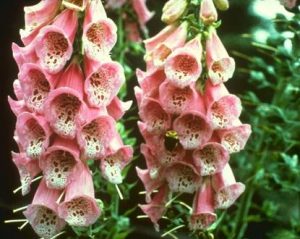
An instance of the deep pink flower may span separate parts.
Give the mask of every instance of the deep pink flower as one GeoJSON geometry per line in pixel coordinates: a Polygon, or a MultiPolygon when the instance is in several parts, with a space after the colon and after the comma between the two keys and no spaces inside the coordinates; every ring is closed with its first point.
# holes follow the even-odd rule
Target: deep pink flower
{"type": "Polygon", "coordinates": [[[18,76],[23,93],[23,97],[27,107],[32,111],[43,115],[45,101],[48,96],[50,91],[53,90],[56,85],[59,75],[51,75],[45,72],[39,65],[30,63],[25,63],[21,68],[18,76]]]}
{"type": "Polygon", "coordinates": [[[29,44],[27,46],[23,47],[18,46],[16,43],[12,43],[12,47],[13,57],[18,66],[19,70],[20,70],[23,64],[26,63],[35,63],[38,61],[38,57],[35,51],[36,43],[36,39],[29,44]]]}
{"type": "Polygon", "coordinates": [[[47,149],[40,160],[40,166],[43,171],[44,177],[48,188],[61,189],[65,188],[71,179],[71,175],[75,166],[80,160],[80,152],[79,148],[76,143],[76,142],[62,138],[56,137],[53,144],[47,149]]]}
{"type": "Polygon", "coordinates": [[[49,145],[49,139],[52,132],[45,118],[40,116],[37,116],[28,112],[22,112],[17,118],[15,134],[17,138],[17,142],[21,149],[25,151],[28,157],[38,159],[49,145]]]}
{"type": "Polygon", "coordinates": [[[218,143],[214,142],[210,142],[203,145],[198,149],[193,152],[193,157],[194,163],[197,167],[199,171],[201,176],[205,176],[212,175],[221,171],[222,171],[225,166],[229,160],[229,154],[226,149],[225,147],[218,143]]]}
{"type": "Polygon", "coordinates": [[[28,157],[25,153],[18,153],[12,152],[12,159],[16,166],[18,170],[20,177],[21,184],[22,188],[22,194],[23,196],[29,193],[30,192],[30,188],[31,182],[34,177],[39,174],[41,170],[39,166],[38,160],[33,159],[28,157]]]}
{"type": "Polygon", "coordinates": [[[183,88],[198,80],[202,71],[201,59],[202,53],[202,48],[200,35],[197,35],[196,37],[187,43],[184,47],[178,48],[170,55],[168,57],[165,64],[165,73],[167,77],[167,80],[178,87],[183,88]]]}
{"type": "Polygon", "coordinates": [[[190,223],[189,225],[192,230],[202,230],[206,229],[215,221],[217,217],[215,213],[214,212],[214,193],[211,185],[211,181],[210,178],[205,178],[202,183],[201,187],[198,191],[194,198],[193,213],[190,218],[190,223]]]}
{"type": "Polygon", "coordinates": [[[82,164],[77,164],[73,177],[69,185],[67,186],[66,191],[64,202],[60,204],[58,210],[59,216],[65,220],[69,225],[74,226],[81,226],[85,227],[90,225],[94,223],[99,217],[101,213],[100,209],[96,201],[94,193],[94,188],[91,174],[87,166],[82,164]]]}
{"type": "Polygon", "coordinates": [[[55,74],[62,70],[68,60],[70,59],[73,52],[73,43],[77,29],[78,21],[76,12],[71,10],[65,10],[56,17],[51,25],[46,26],[42,28],[36,38],[35,45],[35,51],[39,59],[39,63],[44,70],[52,74],[55,74]]]}
{"type": "Polygon", "coordinates": [[[216,31],[212,31],[206,43],[206,61],[208,69],[208,73],[210,80],[214,86],[215,85],[220,84],[220,83],[225,82],[230,78],[232,77],[235,69],[235,62],[233,58],[229,57],[229,56],[223,44],[217,35],[216,31]]]}
{"type": "Polygon", "coordinates": [[[75,136],[78,127],[85,121],[84,117],[85,117],[84,113],[86,109],[85,103],[83,101],[83,83],[84,81],[82,72],[78,63],[74,60],[68,67],[59,79],[59,83],[56,89],[50,92],[47,99],[45,103],[45,109],[44,113],[51,126],[55,132],[62,137],[67,138],[73,139],[75,136]]]}
{"type": "Polygon", "coordinates": [[[61,193],[59,190],[51,189],[48,188],[44,180],[43,179],[40,183],[33,200],[24,213],[25,216],[34,230],[39,236],[44,238],[49,239],[54,236],[62,230],[66,224],[65,221],[60,218],[57,213],[57,205],[56,201],[57,201],[61,193]]]}
{"type": "Polygon", "coordinates": [[[241,183],[237,183],[233,174],[231,167],[230,167],[228,163],[224,168],[222,172],[213,175],[212,180],[212,184],[215,191],[216,192],[215,197],[215,208],[221,209],[225,209],[231,206],[242,193],[243,193],[245,189],[245,185],[241,183]]]}

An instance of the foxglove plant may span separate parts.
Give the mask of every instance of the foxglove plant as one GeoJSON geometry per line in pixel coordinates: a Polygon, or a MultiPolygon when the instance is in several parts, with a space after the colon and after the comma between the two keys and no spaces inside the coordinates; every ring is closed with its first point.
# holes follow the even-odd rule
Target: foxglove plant
{"type": "MultiPolygon", "coordinates": [[[[235,65],[234,59],[230,57],[216,32],[217,11],[212,0],[204,0],[199,3],[168,0],[163,9],[162,20],[169,24],[156,35],[144,41],[146,50],[145,56],[146,66],[146,71],[136,70],[139,86],[134,87],[141,121],[138,125],[145,142],[140,149],[146,161],[147,169],[136,168],[138,175],[146,189],[146,204],[140,206],[143,212],[148,216],[158,230],[158,220],[168,214],[167,209],[173,201],[183,193],[194,195],[193,210],[185,202],[181,203],[191,209],[189,216],[189,228],[196,232],[208,230],[217,218],[216,209],[225,209],[231,206],[243,192],[246,187],[241,183],[237,183],[229,164],[230,155],[243,149],[251,133],[250,125],[241,123],[239,119],[242,108],[240,99],[236,96],[229,93],[224,84],[229,79],[233,76],[235,65]],[[199,9],[198,15],[194,15],[194,7],[199,9]],[[171,200],[172,193],[180,193],[171,200]]],[[[162,236],[169,234],[174,236],[173,231],[184,226],[180,225],[162,236]]]]}
{"type": "MultiPolygon", "coordinates": [[[[29,223],[38,235],[46,239],[59,236],[66,224],[72,226],[76,234],[76,227],[88,227],[96,222],[106,209],[102,205],[101,200],[95,198],[100,193],[95,191],[93,180],[93,174],[101,171],[102,177],[112,184],[121,184],[123,180],[122,170],[131,161],[133,154],[132,147],[123,143],[117,128],[117,122],[131,106],[131,102],[122,102],[117,95],[125,79],[124,71],[122,65],[111,59],[110,53],[117,40],[117,28],[113,21],[107,17],[101,0],[78,1],[64,0],[43,0],[36,5],[24,8],[25,14],[25,28],[20,33],[24,46],[12,43],[13,56],[19,68],[18,79],[14,81],[15,100],[9,97],[8,101],[17,119],[14,139],[18,143],[19,153],[12,153],[13,161],[16,165],[20,174],[22,195],[28,194],[30,190],[30,184],[39,178],[43,178],[31,204],[24,208],[25,224],[29,223]],[[94,160],[97,165],[95,171],[91,173],[89,166],[94,160]],[[41,173],[40,177],[34,178],[41,173]]],[[[143,25],[147,19],[143,2],[137,1],[135,5],[141,15],[143,25]]],[[[95,178],[95,182],[99,182],[100,178],[95,178]]]]}

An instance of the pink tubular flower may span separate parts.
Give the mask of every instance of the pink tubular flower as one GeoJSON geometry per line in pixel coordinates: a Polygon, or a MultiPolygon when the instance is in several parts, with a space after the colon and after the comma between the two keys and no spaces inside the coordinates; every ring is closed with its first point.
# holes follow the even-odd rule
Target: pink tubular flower
{"type": "Polygon", "coordinates": [[[184,47],[176,49],[171,55],[167,58],[165,66],[165,73],[167,77],[167,80],[178,87],[182,88],[187,86],[191,84],[192,82],[196,82],[200,75],[202,71],[201,60],[202,52],[202,48],[200,34],[193,39],[187,43],[184,47]]]}
{"type": "Polygon", "coordinates": [[[40,2],[35,5],[31,6],[24,7],[25,19],[25,29],[21,29],[20,32],[21,38],[24,44],[27,45],[32,41],[37,34],[39,29],[46,24],[48,24],[55,16],[60,6],[60,0],[41,0],[40,2]]]}
{"type": "Polygon", "coordinates": [[[136,42],[140,43],[142,40],[139,30],[138,24],[135,22],[129,21],[125,21],[125,26],[126,38],[127,40],[132,42],[136,42]]]}
{"type": "Polygon", "coordinates": [[[179,139],[180,142],[184,149],[191,150],[191,149],[195,149],[199,147],[210,139],[212,135],[212,129],[209,124],[206,118],[202,113],[194,111],[189,111],[191,112],[186,112],[181,115],[174,121],[173,126],[174,130],[178,133],[179,139]]]}
{"type": "Polygon", "coordinates": [[[215,213],[214,212],[214,193],[211,185],[211,181],[210,178],[206,178],[202,184],[201,188],[200,188],[195,196],[194,200],[193,213],[191,216],[189,225],[192,230],[202,230],[206,229],[215,221],[217,217],[215,213]]]}
{"type": "Polygon", "coordinates": [[[48,96],[50,91],[54,89],[55,86],[58,79],[58,75],[54,76],[50,75],[43,71],[39,65],[30,63],[25,63],[22,67],[18,76],[22,90],[24,99],[27,107],[32,111],[37,113],[42,114],[44,110],[44,105],[45,101],[48,96]]]}
{"type": "Polygon", "coordinates": [[[220,84],[220,83],[225,82],[230,78],[232,77],[235,69],[235,62],[233,58],[229,57],[229,56],[223,44],[217,35],[216,31],[212,31],[210,36],[206,43],[206,61],[208,69],[208,73],[210,80],[214,86],[215,85],[220,84]]]}
{"type": "Polygon", "coordinates": [[[217,134],[220,139],[222,145],[227,149],[229,153],[235,153],[240,151],[243,150],[250,136],[251,132],[251,126],[248,124],[241,124],[237,126],[235,126],[230,128],[217,131],[217,134]]]}
{"type": "Polygon", "coordinates": [[[245,185],[241,183],[237,183],[233,174],[231,167],[230,167],[228,163],[224,168],[223,171],[217,174],[213,175],[212,180],[212,184],[215,191],[216,192],[215,197],[215,208],[221,209],[225,209],[231,206],[236,200],[244,191],[245,189],[245,185]]]}
{"type": "Polygon", "coordinates": [[[94,0],[88,5],[83,27],[83,35],[82,39],[83,47],[87,56],[88,57],[94,60],[103,61],[103,58],[107,58],[109,53],[113,47],[116,43],[117,39],[117,28],[113,21],[107,17],[101,1],[102,0],[94,0]]]}
{"type": "Polygon", "coordinates": [[[169,199],[169,189],[167,185],[164,185],[158,189],[158,191],[153,197],[153,198],[150,203],[146,204],[140,205],[139,206],[143,212],[147,215],[155,226],[155,227],[158,231],[159,228],[158,221],[164,214],[166,210],[166,206],[165,205],[169,199]]]}
{"type": "Polygon", "coordinates": [[[159,162],[155,156],[151,151],[151,149],[148,145],[144,144],[141,144],[140,147],[140,151],[143,156],[144,156],[146,163],[148,171],[149,169],[149,174],[152,179],[156,179],[158,178],[160,169],[159,162]]]}
{"type": "Polygon", "coordinates": [[[91,73],[89,73],[87,78],[84,84],[84,90],[87,96],[87,99],[91,107],[102,107],[106,106],[111,103],[113,99],[117,94],[121,86],[125,81],[125,77],[123,67],[118,63],[114,61],[110,61],[99,65],[93,69],[91,73]]]}
{"type": "Polygon", "coordinates": [[[14,93],[17,98],[17,100],[22,100],[24,96],[23,89],[22,91],[21,85],[19,79],[15,79],[17,80],[14,80],[13,85],[13,89],[14,93]]]}
{"type": "Polygon", "coordinates": [[[82,151],[83,156],[88,159],[98,159],[106,154],[110,141],[114,138],[117,133],[115,127],[115,122],[111,116],[105,115],[101,115],[98,110],[93,110],[89,109],[89,115],[87,115],[87,122],[81,126],[78,130],[77,135],[77,140],[80,147],[82,151]]]}
{"type": "Polygon", "coordinates": [[[56,137],[52,146],[48,148],[42,157],[40,161],[40,167],[42,168],[46,183],[49,188],[57,189],[61,189],[65,188],[70,181],[70,177],[76,164],[80,161],[80,153],[79,149],[77,145],[74,141],[67,140],[62,138],[56,137]]]}
{"type": "Polygon", "coordinates": [[[16,116],[17,116],[24,112],[28,111],[27,106],[26,108],[25,101],[23,100],[13,100],[9,95],[8,97],[8,101],[10,108],[15,115],[16,116]]]}
{"type": "Polygon", "coordinates": [[[57,16],[52,24],[53,25],[46,26],[42,28],[37,36],[36,41],[36,45],[35,50],[40,62],[42,68],[46,71],[52,74],[55,74],[62,70],[66,63],[71,57],[73,50],[73,43],[77,29],[78,21],[76,12],[71,10],[65,10],[57,16]]]}
{"type": "Polygon", "coordinates": [[[28,157],[38,159],[49,145],[49,138],[52,132],[48,125],[47,121],[42,117],[37,116],[28,112],[23,112],[18,116],[16,126],[15,134],[18,139],[18,143],[21,149],[23,149],[28,157]]]}
{"type": "Polygon", "coordinates": [[[65,220],[69,225],[74,226],[81,226],[85,227],[91,225],[97,220],[101,213],[99,206],[97,204],[94,194],[94,188],[91,174],[87,166],[82,164],[77,164],[74,174],[74,176],[69,184],[66,189],[66,193],[64,202],[59,205],[58,210],[59,216],[65,220]]]}
{"type": "Polygon", "coordinates": [[[12,43],[12,47],[13,57],[17,64],[19,69],[20,70],[23,64],[26,63],[35,63],[38,61],[38,57],[36,53],[35,54],[36,40],[35,40],[28,44],[27,46],[23,47],[18,46],[16,43],[12,43]]]}
{"type": "Polygon", "coordinates": [[[224,85],[220,84],[216,86],[211,85],[209,82],[206,86],[205,97],[204,96],[207,109],[207,116],[210,121],[213,128],[216,129],[220,129],[227,128],[236,124],[236,122],[241,113],[242,108],[240,99],[236,96],[229,93],[224,85]]]}
{"type": "Polygon", "coordinates": [[[33,200],[24,213],[25,216],[28,220],[35,232],[41,237],[46,239],[50,239],[58,233],[63,229],[65,225],[65,221],[60,218],[57,213],[57,204],[56,202],[59,197],[61,193],[59,190],[51,189],[47,188],[46,184],[43,179],[40,183],[33,200]]]}
{"type": "Polygon", "coordinates": [[[217,21],[218,17],[217,11],[214,5],[213,0],[203,0],[201,3],[200,8],[200,12],[199,14],[200,18],[204,23],[209,24],[213,23],[213,22],[217,21]]]}
{"type": "Polygon", "coordinates": [[[166,130],[171,126],[171,122],[170,115],[169,115],[165,112],[161,106],[160,102],[154,99],[148,98],[147,98],[142,101],[139,114],[142,120],[146,123],[148,131],[153,133],[160,134],[164,132],[166,130]]]}
{"type": "Polygon", "coordinates": [[[113,98],[113,99],[107,107],[107,111],[110,116],[111,116],[116,120],[117,120],[121,119],[127,110],[129,110],[133,102],[131,101],[127,101],[125,102],[121,101],[117,96],[113,98]]]}
{"type": "Polygon", "coordinates": [[[55,132],[62,137],[72,139],[75,137],[76,131],[78,126],[84,122],[84,113],[86,109],[85,103],[83,101],[83,75],[79,66],[74,60],[68,67],[62,75],[59,81],[58,87],[53,91],[49,95],[45,103],[45,109],[44,113],[51,126],[55,132]]]}
{"type": "Polygon", "coordinates": [[[225,147],[218,143],[214,142],[210,142],[206,144],[205,144],[199,149],[195,150],[193,153],[193,157],[194,163],[200,171],[200,175],[205,176],[212,175],[221,171],[222,171],[225,166],[229,160],[229,154],[226,149],[225,147]]]}
{"type": "Polygon", "coordinates": [[[38,161],[31,158],[27,157],[25,153],[18,153],[12,152],[12,159],[16,166],[18,170],[20,177],[21,184],[22,188],[22,194],[23,196],[29,193],[30,191],[30,187],[32,179],[38,174],[40,173],[41,169],[39,168],[38,161]]]}
{"type": "Polygon", "coordinates": [[[137,15],[138,19],[138,21],[142,29],[145,29],[145,26],[148,21],[153,17],[154,13],[155,12],[150,12],[146,5],[146,0],[130,0],[132,1],[132,5],[137,15]]]}
{"type": "Polygon", "coordinates": [[[88,1],[89,0],[63,0],[62,3],[64,6],[70,9],[78,11],[84,11],[87,5],[88,1]]]}

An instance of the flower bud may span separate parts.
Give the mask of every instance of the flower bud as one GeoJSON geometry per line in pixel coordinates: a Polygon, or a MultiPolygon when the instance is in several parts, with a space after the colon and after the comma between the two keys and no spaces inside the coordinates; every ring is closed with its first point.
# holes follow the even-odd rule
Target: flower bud
{"type": "Polygon", "coordinates": [[[214,5],[213,0],[204,0],[201,2],[199,16],[202,21],[206,24],[210,24],[216,21],[217,21],[218,17],[217,11],[214,5]]]}
{"type": "Polygon", "coordinates": [[[228,0],[214,0],[215,5],[217,8],[218,9],[222,11],[224,11],[228,10],[229,6],[229,4],[228,0]]]}
{"type": "Polygon", "coordinates": [[[168,0],[170,1],[166,2],[163,8],[163,11],[161,20],[166,23],[169,24],[173,23],[174,22],[179,19],[184,12],[188,4],[187,0],[168,0]]]}

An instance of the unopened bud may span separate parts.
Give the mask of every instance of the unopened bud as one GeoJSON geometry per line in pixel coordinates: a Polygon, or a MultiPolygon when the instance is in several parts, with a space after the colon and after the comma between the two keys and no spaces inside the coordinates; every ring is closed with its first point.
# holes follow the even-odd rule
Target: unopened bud
{"type": "Polygon", "coordinates": [[[180,18],[184,12],[188,4],[187,0],[168,0],[170,1],[166,2],[163,8],[162,13],[163,11],[161,20],[166,23],[169,24],[173,23],[174,22],[180,18]]]}
{"type": "Polygon", "coordinates": [[[214,5],[213,0],[203,0],[201,3],[199,16],[202,21],[206,24],[210,24],[216,21],[217,21],[218,16],[217,11],[214,5]]]}
{"type": "Polygon", "coordinates": [[[219,10],[224,11],[228,10],[229,6],[229,4],[228,0],[214,0],[215,5],[219,10]]]}

